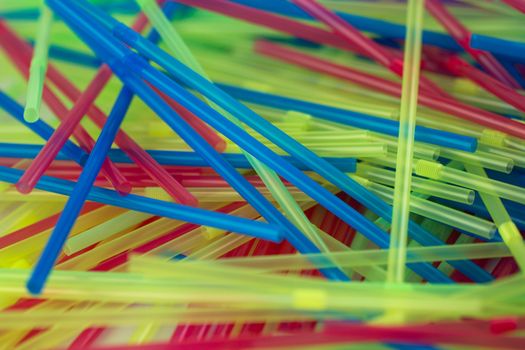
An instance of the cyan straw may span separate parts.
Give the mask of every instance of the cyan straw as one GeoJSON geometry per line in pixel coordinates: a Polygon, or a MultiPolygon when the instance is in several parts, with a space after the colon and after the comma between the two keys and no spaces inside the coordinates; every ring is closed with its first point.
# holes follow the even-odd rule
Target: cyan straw
{"type": "MultiPolygon", "coordinates": [[[[115,74],[121,78],[127,87],[131,88],[142,99],[176,132],[192,147],[234,188],[264,217],[281,227],[286,237],[299,251],[304,253],[319,252],[318,248],[314,245],[293,225],[263,196],[243,177],[217,152],[210,145],[204,141],[196,131],[185,123],[183,119],[179,116],[139,78],[131,74],[141,70],[143,65],[149,65],[143,60],[133,60],[136,56],[120,44],[120,49],[113,43],[111,38],[101,33],[86,20],[89,16],[80,16],[75,12],[73,2],[66,6],[58,1],[51,0],[47,2],[69,25],[73,29],[96,51],[99,56],[111,66],[115,74]]],[[[321,270],[327,277],[339,280],[348,280],[344,273],[336,269],[321,270]]],[[[90,6],[86,4],[82,6],[90,6]]]]}
{"type": "MultiPolygon", "coordinates": [[[[195,152],[168,150],[147,150],[146,152],[156,160],[160,165],[169,165],[199,167],[209,167],[209,164],[195,152]]],[[[9,158],[33,159],[43,147],[39,145],[12,143],[0,143],[0,157],[9,158]]],[[[336,167],[341,171],[347,173],[353,173],[356,169],[356,160],[353,158],[344,158],[322,157],[336,167]]],[[[244,155],[235,153],[222,153],[223,156],[233,167],[241,169],[252,169],[252,167],[244,155]]],[[[111,149],[108,153],[109,158],[116,163],[135,164],[126,153],[119,149],[111,149]]],[[[312,170],[299,161],[292,157],[286,156],[281,156],[288,162],[300,170],[305,171],[312,170]]],[[[59,153],[55,160],[73,160],[64,153],[59,153]]],[[[88,155],[84,154],[86,160],[88,155]]]]}
{"type": "MultiPolygon", "coordinates": [[[[0,90],[0,108],[4,109],[7,113],[36,134],[45,140],[49,139],[55,130],[42,120],[38,120],[32,123],[25,121],[23,115],[23,107],[0,90]]],[[[81,165],[83,164],[87,158],[87,154],[79,147],[70,141],[67,141],[62,150],[62,151],[67,157],[81,165]]]]}

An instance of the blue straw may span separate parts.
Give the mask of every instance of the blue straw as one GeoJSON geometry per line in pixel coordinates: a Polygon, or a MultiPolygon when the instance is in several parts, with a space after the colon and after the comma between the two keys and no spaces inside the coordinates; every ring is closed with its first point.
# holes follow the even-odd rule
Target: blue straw
{"type": "MultiPolygon", "coordinates": [[[[158,163],[162,165],[177,166],[200,167],[209,167],[209,164],[195,152],[163,150],[147,150],[146,152],[158,163]]],[[[36,157],[43,147],[39,145],[11,143],[0,143],[0,157],[5,158],[9,158],[32,159],[36,157]]],[[[353,158],[334,158],[330,157],[325,159],[341,171],[347,173],[351,173],[355,172],[356,166],[356,160],[353,158]]],[[[243,154],[231,153],[222,153],[223,157],[234,167],[240,169],[252,169],[252,167],[243,154]]],[[[108,153],[109,158],[115,163],[135,164],[127,154],[119,149],[111,149],[108,153]]],[[[282,157],[301,171],[309,171],[312,170],[292,157],[286,156],[282,157]]],[[[59,153],[55,160],[71,160],[68,156],[63,153],[59,153]]]]}
{"type": "MultiPolygon", "coordinates": [[[[335,13],[353,26],[362,31],[374,33],[384,37],[396,39],[405,39],[406,26],[382,20],[340,12],[335,13]]],[[[290,2],[283,0],[231,0],[233,2],[277,14],[301,19],[314,20],[311,16],[290,2]]],[[[453,38],[445,34],[426,30],[423,33],[423,44],[431,45],[454,51],[462,51],[462,48],[457,44],[453,38]]]]}
{"type": "Polygon", "coordinates": [[[513,62],[525,64],[525,42],[521,42],[508,40],[482,35],[474,34],[471,38],[471,47],[482,50],[490,52],[497,55],[500,55],[508,60],[513,62]]]}
{"type": "MultiPolygon", "coordinates": [[[[69,24],[86,43],[96,52],[99,57],[108,63],[116,75],[162,118],[176,132],[197,152],[235,189],[264,217],[270,222],[276,224],[283,229],[283,233],[288,241],[301,253],[320,253],[319,249],[311,242],[292,224],[288,220],[214,149],[190,126],[177,114],[148,86],[138,77],[132,73],[142,69],[142,65],[148,65],[145,60],[134,60],[133,57],[139,57],[124,46],[113,42],[110,36],[100,33],[98,28],[89,24],[89,16],[86,12],[81,15],[74,10],[74,2],[70,2],[67,6],[56,0],[48,0],[48,5],[69,24]]],[[[326,277],[337,280],[348,280],[347,276],[338,268],[319,269],[326,277]]]]}
{"type": "Polygon", "coordinates": [[[44,284],[54,265],[72,228],[76,221],[100,170],[108,152],[120,127],[132,99],[132,94],[124,90],[119,95],[90,155],[75,186],[39,259],[36,264],[30,277],[27,283],[28,290],[33,294],[40,294],[44,284]]]}
{"type": "MultiPolygon", "coordinates": [[[[212,211],[154,199],[132,194],[122,196],[113,190],[93,186],[87,197],[87,200],[99,203],[158,216],[205,226],[213,227],[228,231],[242,233],[251,236],[275,242],[282,242],[282,236],[278,226],[212,211]]],[[[77,183],[70,181],[48,176],[43,176],[36,185],[37,189],[70,197],[77,183]]],[[[0,181],[15,184],[23,174],[22,170],[0,166],[0,181]]]]}
{"type": "MultiPolygon", "coordinates": [[[[48,140],[54,132],[53,128],[43,121],[39,120],[33,123],[26,122],[23,117],[24,108],[14,100],[0,90],[0,108],[4,109],[11,116],[36,134],[44,140],[48,140]]],[[[67,141],[61,151],[69,158],[81,165],[85,163],[88,155],[78,146],[69,141],[67,141]]]]}
{"type": "MultiPolygon", "coordinates": [[[[247,89],[241,87],[218,83],[217,87],[234,97],[243,101],[266,106],[287,110],[293,110],[305,113],[321,119],[354,127],[370,130],[376,132],[393,136],[398,136],[399,123],[397,121],[376,117],[361,113],[301,100],[247,89]]],[[[415,140],[419,141],[445,147],[453,148],[469,152],[475,151],[478,141],[474,138],[449,132],[429,128],[420,126],[416,126],[415,140]]]]}
{"type": "MultiPolygon", "coordinates": [[[[136,33],[124,25],[117,22],[114,33],[125,42],[156,62],[171,74],[207,97],[287,152],[301,160],[322,176],[387,220],[391,220],[392,211],[389,205],[322,159],[246,107],[235,100],[163,51],[147,42],[136,33]]],[[[213,127],[300,188],[350,225],[366,233],[355,225],[363,223],[348,217],[347,206],[338,204],[334,207],[335,199],[331,198],[327,200],[321,200],[309,186],[300,186],[297,182],[297,178],[292,179],[290,165],[274,158],[274,154],[261,145],[222,116],[214,111],[194,96],[185,91],[172,81],[150,66],[144,65],[142,70],[136,70],[144,78],[152,83],[200,117],[207,123],[213,127]]],[[[450,263],[455,267],[461,270],[475,281],[482,282],[490,281],[494,278],[487,272],[471,262],[458,261],[450,263]]],[[[414,239],[424,245],[440,245],[445,244],[413,222],[409,223],[409,231],[414,239]]]]}
{"type": "MultiPolygon", "coordinates": [[[[382,248],[388,247],[388,235],[362,216],[351,207],[292,166],[267,148],[255,140],[241,129],[219,115],[198,99],[181,88],[168,79],[168,83],[173,84],[173,88],[177,88],[178,94],[170,96],[191,110],[194,114],[199,115],[208,123],[233,140],[239,139],[243,148],[289,180],[306,193],[342,218],[346,222],[361,231],[382,248]],[[218,123],[208,117],[214,113],[224,120],[218,123]]],[[[429,264],[418,264],[410,267],[430,281],[451,283],[449,278],[429,264]]],[[[133,67],[120,74],[121,79],[128,85],[134,84],[128,72],[140,72],[150,66],[145,62],[140,62],[137,55],[128,52],[126,59],[133,67]]],[[[89,37],[98,29],[91,26],[89,32],[78,31],[84,33],[83,40],[94,48],[103,41],[108,41],[107,36],[101,33],[94,38],[89,37]]],[[[158,114],[174,129],[173,115],[162,115],[160,110],[158,114]]],[[[159,110],[159,105],[148,103],[152,109],[159,110]]],[[[75,27],[79,22],[74,17],[71,26],[75,27]]],[[[112,43],[106,50],[118,50],[112,43]]],[[[108,55],[103,51],[97,53],[102,56],[108,55]]],[[[127,51],[125,47],[119,45],[123,51],[127,51]]],[[[163,75],[153,69],[152,72],[163,75]]],[[[113,61],[108,56],[105,60],[113,61]]],[[[119,53],[123,57],[127,55],[123,53],[119,53]]],[[[107,22],[106,18],[100,23],[107,22]]],[[[120,70],[116,66],[114,70],[120,70]]]]}

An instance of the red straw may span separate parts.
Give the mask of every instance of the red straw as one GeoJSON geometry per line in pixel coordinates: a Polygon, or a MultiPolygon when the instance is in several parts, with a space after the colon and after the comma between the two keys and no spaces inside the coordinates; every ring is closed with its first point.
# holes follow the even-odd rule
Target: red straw
{"type": "Polygon", "coordinates": [[[447,31],[467,53],[471,55],[487,72],[502,83],[516,89],[520,88],[519,84],[507,71],[492,54],[484,51],[474,49],[470,47],[470,41],[472,33],[451,14],[441,2],[440,0],[426,0],[426,8],[442,25],[447,31]]]}
{"type": "MultiPolygon", "coordinates": [[[[392,56],[390,52],[362,33],[344,20],[331,10],[313,0],[293,0],[291,1],[315,18],[329,26],[335,33],[340,35],[344,40],[350,44],[358,47],[369,55],[375,61],[399,76],[402,77],[403,73],[403,60],[392,56]]],[[[422,76],[420,78],[420,87],[427,93],[432,94],[436,93],[442,96],[448,97],[449,95],[434,83],[422,76]]]]}
{"type": "Polygon", "coordinates": [[[504,101],[518,109],[525,112],[525,96],[518,93],[513,89],[496,79],[480,70],[472,66],[457,56],[450,56],[446,63],[449,70],[455,74],[465,76],[487,91],[504,101]]]}
{"type": "MultiPolygon", "coordinates": [[[[304,67],[342,79],[350,81],[393,96],[401,97],[401,88],[400,84],[380,78],[322,59],[305,54],[299,51],[288,48],[266,41],[257,41],[255,49],[259,53],[304,67]]],[[[525,140],[525,124],[501,116],[493,113],[452,100],[440,97],[434,95],[430,96],[421,91],[419,97],[419,102],[423,105],[474,123],[488,127],[520,138],[525,140]]]]}
{"type": "MultiPolygon", "coordinates": [[[[0,44],[4,49],[12,61],[27,79],[29,75],[29,66],[31,58],[31,52],[27,52],[29,45],[17,37],[15,33],[11,31],[4,21],[0,21],[0,44]]],[[[113,185],[117,191],[123,194],[131,192],[131,186],[111,161],[106,160],[102,168],[103,173],[113,185]]],[[[64,116],[69,112],[56,95],[51,91],[47,85],[44,85],[43,92],[43,97],[46,103],[57,117],[63,120],[64,116]]],[[[95,142],[83,127],[79,126],[75,131],[74,135],[81,147],[90,152],[95,142]]],[[[23,193],[32,189],[18,188],[23,193]]]]}
{"type": "Polygon", "coordinates": [[[516,9],[524,13],[525,13],[525,1],[521,0],[502,0],[502,1],[516,9]]]}

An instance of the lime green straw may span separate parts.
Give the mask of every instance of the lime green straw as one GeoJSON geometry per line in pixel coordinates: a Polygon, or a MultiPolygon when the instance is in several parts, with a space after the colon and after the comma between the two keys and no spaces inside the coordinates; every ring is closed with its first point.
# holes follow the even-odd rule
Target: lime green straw
{"type": "MultiPolygon", "coordinates": [[[[498,228],[498,230],[504,242],[508,247],[522,272],[525,271],[525,246],[521,234],[509,215],[500,198],[498,197],[496,189],[490,193],[486,192],[487,193],[480,192],[481,199],[498,228]]],[[[468,172],[487,179],[489,179],[484,169],[478,166],[465,164],[465,167],[468,172]]]]}
{"type": "Polygon", "coordinates": [[[525,204],[525,189],[518,186],[513,185],[481,176],[444,166],[440,163],[423,160],[419,160],[416,164],[415,171],[417,175],[426,177],[473,189],[481,193],[485,193],[493,195],[523,204],[525,204]]]}
{"type": "Polygon", "coordinates": [[[420,60],[421,54],[424,3],[420,0],[409,0],[407,11],[406,38],[404,56],[401,104],[400,109],[399,132],[393,204],[393,217],[391,226],[389,255],[387,270],[387,282],[394,283],[403,283],[405,269],[408,222],[410,218],[410,199],[414,140],[419,83],[420,60]]]}
{"type": "Polygon", "coordinates": [[[31,123],[38,121],[40,117],[40,108],[41,104],[43,87],[47,68],[47,60],[49,41],[49,35],[53,17],[52,12],[47,6],[42,5],[40,17],[39,17],[34,50],[33,56],[30,67],[25,109],[24,110],[24,120],[31,123]]]}
{"type": "MultiPolygon", "coordinates": [[[[317,232],[281,181],[276,173],[248,153],[243,152],[272,194],[290,220],[322,251],[329,251],[324,242],[317,234],[317,232]]],[[[158,6],[154,0],[137,0],[138,4],[151,21],[169,48],[182,62],[201,75],[209,80],[204,70],[193,55],[182,39],[158,6]]],[[[241,127],[243,127],[241,123],[235,118],[208,100],[211,107],[227,117],[241,127]]]]}

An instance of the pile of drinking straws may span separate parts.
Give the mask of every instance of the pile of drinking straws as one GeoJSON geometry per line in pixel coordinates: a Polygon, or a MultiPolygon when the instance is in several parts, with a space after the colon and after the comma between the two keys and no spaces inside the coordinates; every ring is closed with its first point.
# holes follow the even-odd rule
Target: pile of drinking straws
{"type": "Polygon", "coordinates": [[[469,349],[525,349],[525,247],[521,232],[525,233],[525,51],[525,0],[442,0],[288,0],[0,0],[0,290],[0,349],[469,349]]]}

